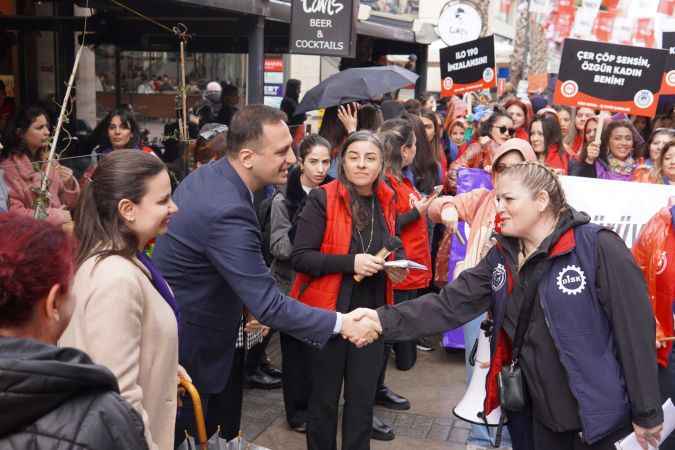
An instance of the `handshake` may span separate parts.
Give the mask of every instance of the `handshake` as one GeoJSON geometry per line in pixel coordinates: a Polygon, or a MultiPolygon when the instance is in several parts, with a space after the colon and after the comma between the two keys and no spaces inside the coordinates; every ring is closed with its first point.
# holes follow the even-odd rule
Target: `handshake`
{"type": "Polygon", "coordinates": [[[342,316],[342,326],[340,332],[343,338],[348,340],[357,347],[361,348],[377,340],[382,332],[382,327],[377,313],[375,310],[364,308],[359,308],[342,316]]]}

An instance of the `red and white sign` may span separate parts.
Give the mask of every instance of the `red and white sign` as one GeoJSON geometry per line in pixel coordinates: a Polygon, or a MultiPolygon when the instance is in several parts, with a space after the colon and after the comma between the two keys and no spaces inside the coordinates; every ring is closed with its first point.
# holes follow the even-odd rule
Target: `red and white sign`
{"type": "Polygon", "coordinates": [[[616,13],[612,11],[599,11],[596,17],[593,30],[593,34],[598,41],[603,42],[609,42],[612,36],[612,34],[616,17],[616,13]]]}
{"type": "Polygon", "coordinates": [[[283,72],[284,70],[283,57],[269,57],[264,59],[264,72],[283,72]]]}

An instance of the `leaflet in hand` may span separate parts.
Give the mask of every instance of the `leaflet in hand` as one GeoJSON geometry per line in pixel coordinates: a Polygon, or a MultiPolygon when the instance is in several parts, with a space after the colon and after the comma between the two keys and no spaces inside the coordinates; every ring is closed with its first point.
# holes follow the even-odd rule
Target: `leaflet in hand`
{"type": "Polygon", "coordinates": [[[409,269],[418,270],[427,270],[429,269],[425,266],[416,262],[403,259],[405,260],[386,261],[384,265],[385,267],[409,269]]]}
{"type": "MultiPolygon", "coordinates": [[[[662,444],[668,436],[672,433],[675,428],[675,407],[670,398],[662,405],[664,418],[663,427],[661,434],[661,438],[659,444],[662,444]]],[[[642,447],[638,443],[634,433],[632,433],[625,438],[615,443],[616,450],[642,450],[642,447]]],[[[652,449],[651,445],[649,449],[652,449]]]]}

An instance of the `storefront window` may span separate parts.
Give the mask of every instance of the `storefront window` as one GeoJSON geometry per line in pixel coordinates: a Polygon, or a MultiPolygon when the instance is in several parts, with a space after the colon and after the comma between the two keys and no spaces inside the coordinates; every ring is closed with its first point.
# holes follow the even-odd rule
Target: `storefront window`
{"type": "MultiPolygon", "coordinates": [[[[119,55],[121,103],[132,108],[141,128],[147,129],[152,140],[161,138],[165,124],[176,120],[180,99],[178,90],[180,73],[179,54],[172,52],[121,51],[119,55]]],[[[185,69],[186,73],[187,103],[189,109],[201,99],[207,83],[211,81],[217,81],[224,85],[230,84],[238,87],[241,99],[245,97],[245,77],[246,55],[236,54],[186,52],[185,69]]],[[[103,118],[116,104],[116,90],[115,81],[116,54],[114,46],[101,46],[96,49],[96,87],[97,119],[103,118]]]]}
{"type": "Polygon", "coordinates": [[[394,14],[411,15],[417,16],[419,13],[419,0],[361,0],[361,4],[367,5],[371,7],[373,11],[376,11],[394,14]]]}

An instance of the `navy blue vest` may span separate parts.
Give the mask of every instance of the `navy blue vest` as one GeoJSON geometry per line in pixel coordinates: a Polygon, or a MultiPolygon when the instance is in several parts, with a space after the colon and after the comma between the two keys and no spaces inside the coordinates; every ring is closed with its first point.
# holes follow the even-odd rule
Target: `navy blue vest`
{"type": "MultiPolygon", "coordinates": [[[[577,401],[584,440],[592,445],[630,420],[630,408],[622,369],[617,359],[611,325],[597,297],[596,286],[596,251],[598,232],[603,228],[594,224],[584,224],[573,229],[576,245],[571,251],[554,257],[549,274],[543,277],[538,287],[538,299],[544,312],[548,328],[560,356],[560,360],[568,376],[570,388],[577,401]]],[[[510,293],[510,277],[504,255],[496,249],[487,257],[493,268],[492,284],[493,292],[493,317],[497,336],[503,323],[505,312],[505,305],[510,293]]]]}

